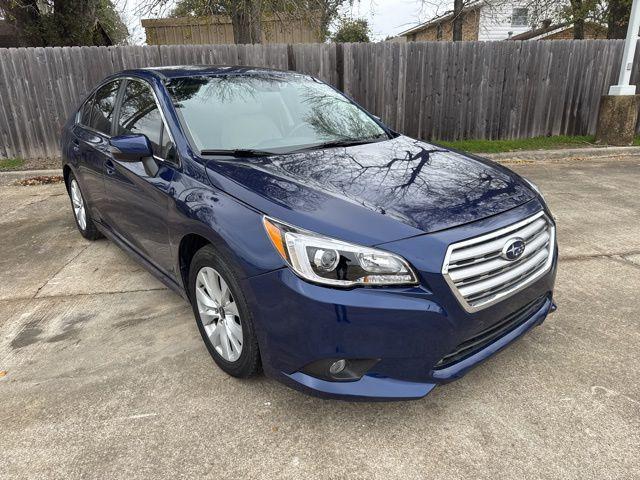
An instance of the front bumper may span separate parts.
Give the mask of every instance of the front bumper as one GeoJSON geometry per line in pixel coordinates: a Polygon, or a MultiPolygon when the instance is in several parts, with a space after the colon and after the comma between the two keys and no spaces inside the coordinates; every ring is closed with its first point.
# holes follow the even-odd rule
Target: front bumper
{"type": "Polygon", "coordinates": [[[552,301],[549,297],[540,309],[526,321],[483,349],[480,350],[454,365],[443,369],[439,369],[432,372],[433,382],[420,382],[406,381],[390,378],[365,375],[359,380],[352,382],[333,382],[320,379],[300,372],[296,372],[286,376],[295,383],[285,382],[296,388],[307,391],[313,394],[323,394],[329,396],[350,397],[362,399],[378,399],[382,400],[417,399],[426,395],[440,383],[445,383],[462,376],[469,370],[489,357],[507,346],[512,342],[532,328],[542,323],[552,308],[552,301]]]}
{"type": "MultiPolygon", "coordinates": [[[[247,279],[247,290],[256,325],[265,373],[290,386],[318,396],[352,399],[382,400],[413,399],[423,397],[439,384],[455,380],[544,320],[553,307],[552,295],[557,261],[557,255],[550,270],[530,285],[500,302],[478,312],[470,313],[464,310],[439,272],[447,245],[456,237],[465,238],[487,229],[487,225],[477,222],[472,226],[459,229],[456,236],[450,231],[412,238],[386,247],[410,260],[419,273],[421,281],[419,286],[402,288],[358,288],[343,290],[314,285],[302,280],[287,268],[247,279]],[[305,367],[320,359],[379,359],[363,377],[354,381],[330,381],[304,373],[305,367]],[[526,311],[526,315],[499,336],[454,363],[442,366],[441,360],[470,338],[474,338],[505,318],[529,305],[536,301],[534,308],[526,311]]],[[[508,223],[527,212],[512,212],[501,220],[491,219],[492,223],[508,223]]]]}

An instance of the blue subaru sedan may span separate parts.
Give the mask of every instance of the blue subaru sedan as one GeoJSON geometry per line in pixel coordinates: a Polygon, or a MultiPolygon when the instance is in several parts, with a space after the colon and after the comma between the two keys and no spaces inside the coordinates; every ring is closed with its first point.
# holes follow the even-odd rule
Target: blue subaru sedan
{"type": "Polygon", "coordinates": [[[190,302],[202,338],[215,363],[229,375],[245,378],[263,372],[289,386],[320,396],[350,399],[411,399],[423,397],[438,385],[454,380],[543,321],[555,307],[552,296],[557,262],[555,222],[536,186],[499,164],[397,134],[340,92],[311,76],[259,68],[186,66],[130,70],[108,77],[98,85],[64,127],[61,141],[64,176],[79,233],[90,241],[105,235],[190,302]]]}

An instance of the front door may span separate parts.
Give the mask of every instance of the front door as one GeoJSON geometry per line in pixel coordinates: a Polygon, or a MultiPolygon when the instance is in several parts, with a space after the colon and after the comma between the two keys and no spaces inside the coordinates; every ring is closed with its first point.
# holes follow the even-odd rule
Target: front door
{"type": "Polygon", "coordinates": [[[175,171],[175,149],[170,135],[165,126],[159,107],[149,84],[141,80],[127,80],[116,120],[115,135],[138,134],[146,135],[153,147],[154,157],[158,168],[158,172],[148,172],[142,162],[120,162],[112,158],[105,161],[105,190],[107,199],[104,217],[111,229],[144,257],[162,271],[170,276],[175,275],[170,247],[167,218],[172,189],[172,181],[175,171]]]}

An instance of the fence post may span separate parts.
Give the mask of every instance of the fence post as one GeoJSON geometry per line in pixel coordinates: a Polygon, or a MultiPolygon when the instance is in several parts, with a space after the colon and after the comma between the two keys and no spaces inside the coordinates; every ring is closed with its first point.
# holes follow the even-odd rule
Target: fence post
{"type": "Polygon", "coordinates": [[[344,51],[343,44],[337,42],[336,47],[336,59],[337,81],[337,87],[340,91],[344,92],[344,51]]]}
{"type": "Polygon", "coordinates": [[[292,71],[296,71],[296,61],[294,52],[292,44],[288,44],[287,47],[287,60],[288,70],[292,71]]]}

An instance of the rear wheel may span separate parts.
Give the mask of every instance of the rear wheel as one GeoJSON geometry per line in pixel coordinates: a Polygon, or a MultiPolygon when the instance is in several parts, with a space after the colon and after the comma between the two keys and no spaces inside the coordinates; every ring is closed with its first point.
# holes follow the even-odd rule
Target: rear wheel
{"type": "Polygon", "coordinates": [[[212,246],[205,246],[196,253],[191,263],[189,278],[189,291],[194,313],[200,333],[211,355],[220,368],[230,375],[243,378],[252,376],[260,372],[260,359],[258,345],[249,308],[235,275],[212,246]]]}
{"type": "Polygon", "coordinates": [[[69,176],[69,186],[68,191],[77,227],[82,236],[87,239],[92,240],[99,239],[101,235],[96,226],[87,208],[87,206],[75,176],[71,173],[69,176]]]}

